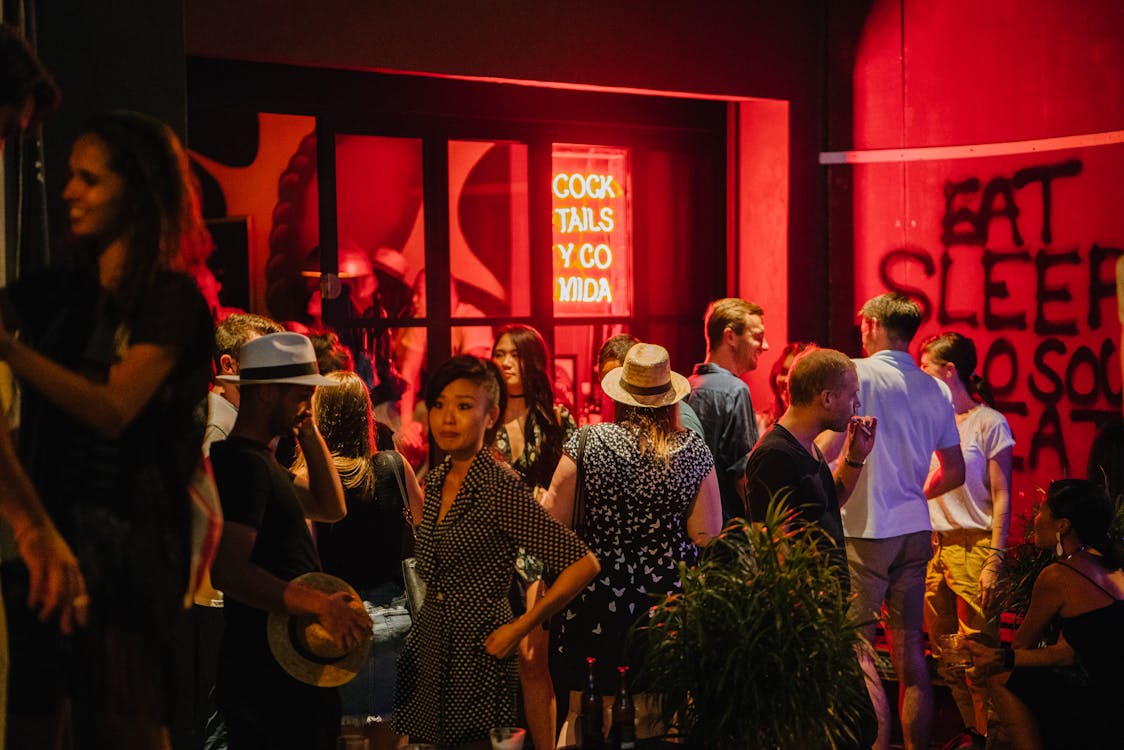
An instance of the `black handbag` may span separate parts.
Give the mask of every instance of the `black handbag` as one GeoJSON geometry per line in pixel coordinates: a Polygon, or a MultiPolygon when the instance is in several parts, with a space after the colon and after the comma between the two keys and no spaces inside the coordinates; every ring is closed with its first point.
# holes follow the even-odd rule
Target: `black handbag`
{"type": "Polygon", "coordinates": [[[399,487],[402,504],[402,512],[409,536],[404,535],[404,555],[401,565],[401,569],[408,609],[412,619],[416,619],[419,613],[426,594],[426,583],[416,567],[416,558],[411,554],[406,553],[407,548],[412,552],[412,543],[407,546],[408,542],[416,541],[416,527],[410,512],[408,496],[404,484],[404,469],[401,456],[395,452],[394,475],[399,487]]]}

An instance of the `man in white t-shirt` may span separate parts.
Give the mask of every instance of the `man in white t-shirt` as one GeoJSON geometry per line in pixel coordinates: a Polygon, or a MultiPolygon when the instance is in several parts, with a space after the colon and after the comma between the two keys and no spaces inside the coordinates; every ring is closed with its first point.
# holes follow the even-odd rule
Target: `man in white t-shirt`
{"type": "MultiPolygon", "coordinates": [[[[892,662],[899,680],[901,717],[906,750],[928,749],[932,722],[932,693],[922,645],[925,571],[932,553],[931,526],[927,501],[964,483],[964,465],[949,388],[919,369],[907,349],[921,322],[921,311],[915,302],[901,294],[889,293],[868,300],[860,310],[862,343],[868,358],[855,360],[860,386],[861,415],[877,417],[879,437],[842,515],[850,571],[854,593],[853,613],[860,622],[871,621],[862,633],[872,642],[876,624],[886,604],[885,628],[891,642],[892,662]],[[935,454],[939,468],[930,475],[930,461],[935,454]]],[[[874,664],[873,653],[864,655],[864,669],[879,721],[878,749],[889,747],[890,707],[874,664]]],[[[825,433],[821,447],[828,456],[837,455],[840,433],[825,433]]]]}

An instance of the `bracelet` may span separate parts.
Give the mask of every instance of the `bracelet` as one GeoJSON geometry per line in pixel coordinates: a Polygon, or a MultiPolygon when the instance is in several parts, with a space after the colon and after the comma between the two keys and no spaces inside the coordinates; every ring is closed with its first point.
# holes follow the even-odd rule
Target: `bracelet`
{"type": "Polygon", "coordinates": [[[1003,668],[1006,670],[1012,670],[1015,665],[1015,651],[1011,648],[1004,648],[1000,650],[1001,656],[1000,660],[1003,668]]]}
{"type": "Polygon", "coordinates": [[[848,466],[853,468],[860,469],[865,465],[865,460],[861,461],[855,461],[851,459],[847,456],[844,456],[844,463],[848,466]]]}

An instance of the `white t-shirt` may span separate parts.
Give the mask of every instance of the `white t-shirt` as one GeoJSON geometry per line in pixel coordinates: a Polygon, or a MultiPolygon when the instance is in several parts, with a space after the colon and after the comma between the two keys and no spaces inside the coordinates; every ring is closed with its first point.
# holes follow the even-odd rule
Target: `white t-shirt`
{"type": "MultiPolygon", "coordinates": [[[[988,461],[1015,444],[1008,422],[1002,414],[986,405],[982,404],[971,409],[958,425],[961,446],[965,462],[966,478],[964,485],[929,501],[929,510],[933,528],[939,532],[961,529],[990,531],[992,527],[992,500],[988,461]]],[[[936,460],[934,456],[931,467],[936,468],[936,460]]]]}
{"type": "Polygon", "coordinates": [[[875,444],[851,496],[842,510],[845,537],[883,539],[931,529],[928,506],[923,490],[934,451],[960,444],[949,387],[922,371],[906,351],[884,350],[864,359],[855,360],[859,379],[861,404],[858,414],[876,416],[878,420],[875,444]]]}

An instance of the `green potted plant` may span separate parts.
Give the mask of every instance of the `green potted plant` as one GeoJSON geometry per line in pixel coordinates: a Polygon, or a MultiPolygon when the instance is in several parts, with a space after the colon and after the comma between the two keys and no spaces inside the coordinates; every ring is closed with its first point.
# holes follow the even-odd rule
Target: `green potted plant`
{"type": "Polygon", "coordinates": [[[713,749],[832,748],[850,744],[869,701],[855,651],[861,639],[848,613],[848,603],[825,550],[833,543],[819,527],[794,525],[782,498],[775,498],[762,525],[735,518],[707,548],[697,566],[680,565],[681,590],[662,599],[633,635],[647,640],[647,657],[638,677],[638,687],[654,697],[665,725],[691,747],[713,749]]]}

